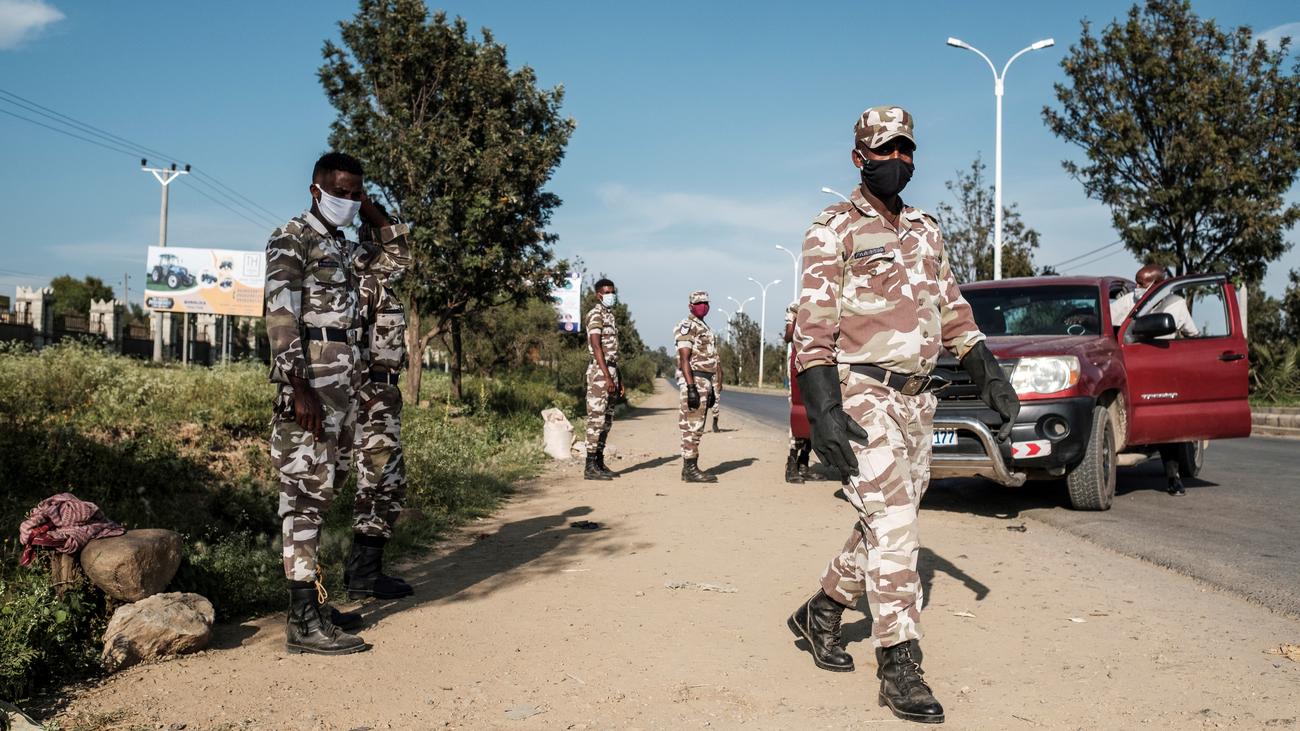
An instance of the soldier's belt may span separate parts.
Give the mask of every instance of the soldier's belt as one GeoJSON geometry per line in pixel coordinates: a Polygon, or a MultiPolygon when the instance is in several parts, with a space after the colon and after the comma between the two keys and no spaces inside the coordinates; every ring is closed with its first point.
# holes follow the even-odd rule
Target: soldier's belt
{"type": "Polygon", "coordinates": [[[369,371],[369,378],[371,382],[397,386],[400,381],[399,372],[387,371],[373,369],[369,371]]]}
{"type": "Polygon", "coordinates": [[[914,396],[927,391],[936,391],[945,387],[950,383],[947,379],[932,375],[907,375],[894,372],[874,365],[859,364],[849,366],[852,372],[867,376],[881,382],[905,395],[914,396]]]}
{"type": "Polygon", "coordinates": [[[349,343],[356,342],[352,331],[341,328],[327,327],[323,328],[311,327],[306,327],[304,330],[308,340],[339,342],[344,343],[349,343]]]}
{"type": "Polygon", "coordinates": [[[712,371],[707,371],[693,370],[692,373],[694,377],[708,378],[712,379],[716,377],[716,372],[712,371]]]}

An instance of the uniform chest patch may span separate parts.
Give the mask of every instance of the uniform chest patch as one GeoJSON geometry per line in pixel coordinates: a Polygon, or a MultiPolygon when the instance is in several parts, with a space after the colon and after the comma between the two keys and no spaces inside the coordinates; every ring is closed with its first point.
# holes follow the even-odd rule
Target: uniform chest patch
{"type": "Polygon", "coordinates": [[[882,246],[872,248],[854,252],[852,256],[853,259],[859,259],[874,255],[883,253],[886,251],[886,247],[882,246]]]}
{"type": "Polygon", "coordinates": [[[337,268],[340,266],[338,262],[334,260],[327,258],[322,258],[317,264],[317,268],[337,268]]]}
{"type": "Polygon", "coordinates": [[[689,333],[690,329],[689,325],[683,324],[679,329],[679,334],[685,335],[689,333]]]}

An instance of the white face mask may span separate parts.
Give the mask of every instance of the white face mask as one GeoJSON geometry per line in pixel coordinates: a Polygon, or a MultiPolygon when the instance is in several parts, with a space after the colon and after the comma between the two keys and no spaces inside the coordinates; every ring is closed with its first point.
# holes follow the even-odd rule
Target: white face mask
{"type": "Polygon", "coordinates": [[[361,202],[333,196],[324,191],[319,185],[314,185],[321,195],[317,207],[327,222],[336,227],[341,227],[349,225],[353,222],[361,207],[361,202]]]}
{"type": "Polygon", "coordinates": [[[600,300],[602,305],[608,308],[613,307],[617,301],[617,295],[614,293],[601,294],[600,300]]]}
{"type": "Polygon", "coordinates": [[[1144,297],[1148,290],[1148,288],[1139,287],[1134,290],[1134,301],[1140,301],[1144,297]]]}

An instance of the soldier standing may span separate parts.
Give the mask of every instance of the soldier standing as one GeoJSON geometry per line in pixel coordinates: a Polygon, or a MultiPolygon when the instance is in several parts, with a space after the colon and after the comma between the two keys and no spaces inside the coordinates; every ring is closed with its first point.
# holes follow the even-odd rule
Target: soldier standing
{"type": "Polygon", "coordinates": [[[354,414],[357,371],[357,277],[366,270],[393,272],[405,265],[405,227],[394,226],[364,194],[362,166],[354,157],[330,152],[317,161],[312,173],[311,208],[274,231],[268,243],[265,298],[266,323],[271,352],[270,380],[278,385],[269,451],[280,482],[279,514],[283,525],[283,560],[290,596],[285,646],[292,653],[347,654],[369,648],[360,638],[342,630],[337,622],[355,626],[361,621],[357,615],[341,615],[325,604],[327,596],[321,585],[317,560],[322,516],[332,498],[341,444],[351,445],[350,421],[354,414]],[[359,212],[367,224],[379,230],[387,244],[379,251],[364,255],[339,230],[353,221],[359,212]]]}
{"type": "Polygon", "coordinates": [[[606,466],[603,456],[607,438],[612,425],[613,402],[625,395],[623,385],[617,369],[619,340],[616,321],[613,309],[617,301],[616,287],[610,279],[602,278],[593,285],[599,300],[588,313],[585,323],[589,349],[592,359],[586,373],[587,390],[586,455],[584,479],[609,480],[619,476],[606,466]]]}
{"type": "Polygon", "coordinates": [[[721,392],[721,372],[719,368],[716,383],[720,385],[714,395],[714,402],[710,412],[712,419],[712,431],[715,433],[720,433],[719,421],[721,404],[720,394],[721,392]]]}
{"type": "Polygon", "coordinates": [[[704,321],[709,309],[709,294],[704,291],[695,291],[689,297],[690,316],[679,323],[674,333],[678,357],[678,377],[680,393],[679,424],[682,434],[681,452],[683,459],[682,480],[686,482],[709,483],[717,482],[717,476],[698,469],[698,451],[708,411],[714,404],[721,387],[719,375],[720,364],[714,334],[704,321]]]}
{"type": "Polygon", "coordinates": [[[998,436],[1005,440],[1019,408],[1018,398],[988,348],[954,279],[936,220],[921,210],[905,205],[898,195],[912,175],[915,144],[911,114],[898,107],[873,107],[862,114],[855,127],[854,165],[860,168],[862,184],[848,202],[829,206],[809,227],[803,249],[802,294],[795,329],[799,387],[808,411],[813,445],[821,459],[847,477],[846,496],[857,512],[857,522],[844,547],[824,571],[820,590],[787,620],[792,631],[808,640],[816,665],[832,671],[852,671],[853,661],[840,645],[840,614],[866,594],[869,603],[880,685],[878,700],[902,719],[933,723],[944,721],[943,709],[922,677],[919,620],[924,596],[918,573],[918,508],[928,480],[936,396],[930,392],[943,383],[929,376],[943,347],[954,353],[981,391],[981,397],[1003,420],[998,436]]]}
{"type": "MultiPolygon", "coordinates": [[[[812,448],[810,440],[795,437],[790,426],[789,435],[789,451],[785,471],[785,479],[787,483],[803,484],[810,475],[809,468],[810,453],[812,448]]],[[[785,319],[784,342],[788,344],[793,342],[795,320],[799,305],[798,301],[794,301],[786,308],[785,319]]],[[[792,395],[788,390],[788,403],[792,403],[792,395]]],[[[793,374],[791,380],[793,384],[793,374]]]]}
{"type": "MultiPolygon", "coordinates": [[[[351,452],[356,455],[357,474],[352,546],[343,575],[350,599],[372,597],[386,601],[412,595],[413,589],[405,580],[383,574],[383,551],[404,503],[407,481],[400,432],[403,401],[398,379],[406,358],[404,307],[392,288],[403,272],[379,273],[367,271],[358,281],[360,336],[359,385],[356,389],[356,426],[351,452]]],[[[363,224],[358,234],[363,247],[375,247],[383,237],[383,233],[363,224]]],[[[341,485],[347,469],[347,454],[335,483],[341,485]]]]}

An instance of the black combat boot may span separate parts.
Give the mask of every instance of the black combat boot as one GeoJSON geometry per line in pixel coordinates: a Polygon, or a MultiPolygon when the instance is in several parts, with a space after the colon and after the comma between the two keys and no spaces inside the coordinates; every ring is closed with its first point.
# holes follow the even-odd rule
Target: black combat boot
{"type": "Polygon", "coordinates": [[[382,537],[354,534],[353,545],[347,561],[344,577],[350,599],[372,597],[383,600],[397,599],[413,595],[413,588],[402,579],[385,575],[382,571],[383,552],[386,539],[382,537]]]}
{"type": "Polygon", "coordinates": [[[835,672],[850,672],[855,669],[853,658],[842,648],[840,633],[842,614],[845,607],[829,597],[824,590],[820,590],[788,618],[787,625],[794,634],[805,639],[809,643],[814,662],[818,667],[835,672]]]}
{"type": "Polygon", "coordinates": [[[718,433],[721,431],[719,427],[718,421],[718,417],[714,416],[713,419],[713,424],[712,429],[714,433],[718,433]]]}
{"type": "Polygon", "coordinates": [[[798,449],[792,449],[788,455],[785,470],[785,481],[788,483],[801,484],[805,482],[804,476],[801,472],[798,463],[798,449]]]}
{"type": "Polygon", "coordinates": [[[808,480],[812,478],[811,471],[809,465],[811,447],[807,442],[799,453],[798,460],[798,471],[800,475],[804,480],[808,480]]]}
{"type": "Polygon", "coordinates": [[[598,469],[603,472],[611,478],[618,478],[620,475],[609,468],[604,461],[603,448],[596,452],[595,458],[598,469]]]}
{"type": "Polygon", "coordinates": [[[286,630],[286,650],[293,654],[343,655],[359,652],[370,649],[361,638],[344,632],[323,616],[315,582],[289,581],[290,601],[286,630]]]}
{"type": "Polygon", "coordinates": [[[922,656],[918,640],[911,640],[886,648],[876,648],[876,654],[878,667],[877,676],[882,680],[878,699],[881,706],[887,706],[898,718],[924,723],[943,723],[945,718],[943,709],[924,680],[921,666],[922,656]]]}
{"type": "Polygon", "coordinates": [[[591,480],[612,480],[613,476],[610,472],[601,469],[596,452],[592,453],[587,456],[584,471],[584,479],[591,480]]]}
{"type": "Polygon", "coordinates": [[[717,477],[709,473],[701,471],[698,467],[698,458],[686,458],[684,462],[681,475],[682,481],[692,483],[717,483],[717,477]]]}

